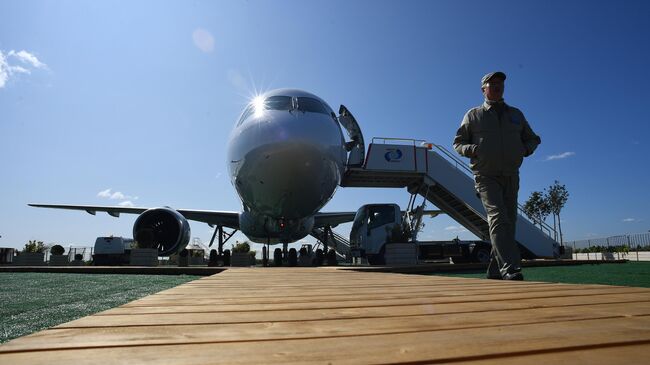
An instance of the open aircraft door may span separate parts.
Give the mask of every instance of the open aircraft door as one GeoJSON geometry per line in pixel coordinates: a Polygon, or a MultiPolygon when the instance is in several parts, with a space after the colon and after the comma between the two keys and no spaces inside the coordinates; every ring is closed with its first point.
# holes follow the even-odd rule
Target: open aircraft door
{"type": "Polygon", "coordinates": [[[341,104],[339,111],[339,115],[338,120],[346,131],[351,141],[345,143],[346,150],[349,151],[347,165],[349,167],[359,167],[363,165],[365,158],[365,144],[361,130],[355,118],[345,106],[341,104]]]}

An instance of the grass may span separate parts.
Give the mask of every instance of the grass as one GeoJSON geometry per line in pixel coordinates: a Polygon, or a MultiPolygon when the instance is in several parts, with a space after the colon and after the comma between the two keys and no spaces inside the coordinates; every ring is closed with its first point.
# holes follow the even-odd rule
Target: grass
{"type": "Polygon", "coordinates": [[[140,298],[184,283],[199,278],[198,276],[136,275],[67,274],[55,273],[0,273],[0,343],[31,333],[124,304],[140,298]]]}
{"type": "MultiPolygon", "coordinates": [[[[650,262],[630,262],[626,263],[609,263],[568,266],[538,267],[524,268],[523,273],[526,281],[537,281],[582,284],[598,284],[628,286],[643,287],[650,287],[650,262]]],[[[436,275],[465,277],[472,278],[485,278],[485,272],[466,272],[437,274],[436,275]]]]}

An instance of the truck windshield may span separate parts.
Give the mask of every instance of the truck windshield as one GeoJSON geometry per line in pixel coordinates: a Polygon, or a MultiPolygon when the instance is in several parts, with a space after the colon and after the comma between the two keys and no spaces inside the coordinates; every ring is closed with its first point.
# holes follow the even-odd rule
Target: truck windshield
{"type": "Polygon", "coordinates": [[[395,216],[394,207],[385,205],[383,206],[375,206],[369,208],[369,227],[370,229],[394,222],[394,214],[395,216]]]}

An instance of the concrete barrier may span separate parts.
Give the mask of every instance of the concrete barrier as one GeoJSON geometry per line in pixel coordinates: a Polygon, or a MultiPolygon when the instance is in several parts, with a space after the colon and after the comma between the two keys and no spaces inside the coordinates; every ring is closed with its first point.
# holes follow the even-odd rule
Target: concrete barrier
{"type": "Polygon", "coordinates": [[[253,264],[251,259],[251,255],[247,252],[233,252],[231,256],[231,266],[236,267],[245,267],[252,266],[253,264]]]}
{"type": "Polygon", "coordinates": [[[130,257],[129,266],[158,266],[158,249],[142,248],[140,249],[131,249],[130,257]]]}
{"type": "Polygon", "coordinates": [[[417,245],[413,243],[389,243],[385,245],[385,261],[387,266],[394,266],[417,265],[417,245]]]}
{"type": "Polygon", "coordinates": [[[49,261],[49,265],[52,266],[65,266],[69,265],[69,256],[67,255],[50,255],[49,261]]]}
{"type": "Polygon", "coordinates": [[[44,253],[22,253],[13,257],[13,265],[24,266],[41,266],[46,265],[44,258],[44,253]]]}

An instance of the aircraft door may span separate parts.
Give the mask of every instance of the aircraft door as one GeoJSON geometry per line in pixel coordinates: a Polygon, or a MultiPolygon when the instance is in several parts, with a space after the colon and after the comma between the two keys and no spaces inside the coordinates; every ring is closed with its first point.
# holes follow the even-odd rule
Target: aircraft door
{"type": "Polygon", "coordinates": [[[344,105],[340,105],[338,121],[345,129],[351,141],[346,142],[346,150],[349,151],[347,165],[349,167],[359,167],[363,165],[365,158],[365,144],[361,130],[355,118],[344,105]]]}

